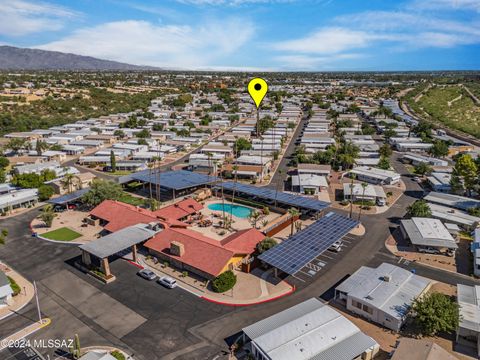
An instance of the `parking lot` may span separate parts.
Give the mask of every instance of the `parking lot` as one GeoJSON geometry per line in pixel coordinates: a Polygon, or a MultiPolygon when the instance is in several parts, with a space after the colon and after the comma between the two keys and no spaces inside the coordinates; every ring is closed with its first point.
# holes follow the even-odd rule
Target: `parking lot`
{"type": "Polygon", "coordinates": [[[361,237],[348,234],[340,240],[341,242],[340,250],[338,251],[326,250],[321,254],[311,261],[293,276],[297,280],[306,284],[314,280],[313,279],[322,274],[327,268],[340,261],[343,256],[348,252],[360,241],[361,241],[362,237],[361,237]]]}

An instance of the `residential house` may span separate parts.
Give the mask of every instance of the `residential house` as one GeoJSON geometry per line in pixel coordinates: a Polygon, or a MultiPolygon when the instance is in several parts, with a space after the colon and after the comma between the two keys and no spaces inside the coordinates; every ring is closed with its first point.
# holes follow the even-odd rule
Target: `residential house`
{"type": "Polygon", "coordinates": [[[476,351],[478,357],[480,357],[480,285],[470,286],[461,284],[457,284],[457,299],[459,306],[460,323],[457,331],[456,338],[457,343],[473,347],[476,351]]]}
{"type": "Polygon", "coordinates": [[[401,232],[404,238],[410,241],[410,242],[418,251],[426,248],[432,248],[436,249],[440,252],[454,252],[458,247],[455,240],[445,226],[440,220],[430,218],[412,217],[414,218],[401,220],[401,224],[400,226],[401,232]]]}
{"type": "Polygon", "coordinates": [[[347,309],[371,321],[398,332],[404,323],[406,319],[408,312],[415,299],[427,292],[431,284],[431,280],[419,276],[407,270],[388,263],[383,263],[376,268],[372,268],[363,266],[338,286],[335,288],[335,299],[345,302],[347,309]]]}
{"type": "Polygon", "coordinates": [[[359,359],[370,360],[379,352],[379,346],[375,340],[363,333],[359,328],[333,308],[314,298],[312,298],[257,322],[242,329],[243,333],[243,340],[255,360],[304,360],[323,359],[327,360],[336,359],[348,360],[359,359]]]}

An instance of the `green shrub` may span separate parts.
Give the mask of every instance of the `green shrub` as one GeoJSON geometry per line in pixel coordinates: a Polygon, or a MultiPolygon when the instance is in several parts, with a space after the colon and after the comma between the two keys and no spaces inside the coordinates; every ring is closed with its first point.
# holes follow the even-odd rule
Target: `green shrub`
{"type": "Polygon", "coordinates": [[[10,277],[7,277],[9,281],[13,292],[13,296],[14,296],[18,295],[21,291],[21,289],[19,285],[17,284],[15,280],[10,277]]]}
{"type": "Polygon", "coordinates": [[[212,284],[212,288],[214,292],[221,293],[225,292],[233,288],[236,283],[237,279],[235,274],[230,270],[227,271],[221,274],[213,280],[212,284]]]}
{"type": "Polygon", "coordinates": [[[119,351],[117,350],[113,350],[115,351],[110,352],[110,356],[111,354],[115,359],[120,360],[125,360],[125,356],[119,351]]]}

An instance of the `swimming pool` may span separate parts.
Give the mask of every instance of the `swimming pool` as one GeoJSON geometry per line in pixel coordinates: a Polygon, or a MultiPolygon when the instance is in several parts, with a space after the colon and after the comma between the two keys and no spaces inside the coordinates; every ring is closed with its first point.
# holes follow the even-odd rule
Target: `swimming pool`
{"type": "Polygon", "coordinates": [[[224,210],[226,214],[232,214],[237,217],[240,218],[247,218],[250,214],[252,210],[250,208],[243,206],[239,205],[227,204],[218,203],[215,203],[208,205],[208,209],[215,211],[222,211],[224,210]]]}

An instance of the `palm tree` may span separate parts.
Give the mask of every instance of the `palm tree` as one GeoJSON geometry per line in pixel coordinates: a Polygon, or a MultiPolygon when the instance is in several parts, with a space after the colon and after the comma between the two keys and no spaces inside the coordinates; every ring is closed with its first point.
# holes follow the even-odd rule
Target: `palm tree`
{"type": "Polygon", "coordinates": [[[288,211],[291,217],[291,235],[293,235],[294,227],[294,222],[295,224],[294,218],[300,215],[300,212],[295,208],[290,208],[288,211]]]}
{"type": "Polygon", "coordinates": [[[153,158],[151,163],[150,161],[149,165],[148,163],[149,173],[149,198],[152,199],[152,174],[153,162],[153,158]]]}
{"type": "Polygon", "coordinates": [[[253,227],[255,228],[257,227],[257,223],[259,219],[260,215],[261,214],[257,211],[255,210],[251,212],[249,216],[249,219],[253,227]]]}
{"type": "Polygon", "coordinates": [[[277,201],[278,191],[282,178],[283,171],[280,169],[277,170],[279,176],[279,180],[278,180],[276,185],[275,200],[275,207],[277,207],[277,201]]]}
{"type": "Polygon", "coordinates": [[[46,150],[50,147],[48,145],[45,141],[39,140],[37,140],[36,143],[36,149],[38,156],[41,156],[44,150],[46,150]]]}
{"type": "Polygon", "coordinates": [[[354,180],[356,179],[356,175],[352,173],[350,174],[351,178],[351,182],[349,188],[350,186],[350,210],[349,217],[352,218],[353,208],[353,196],[354,180]]]}
{"type": "Polygon", "coordinates": [[[233,164],[232,169],[234,172],[234,185],[232,193],[232,205],[230,208],[230,213],[231,211],[230,218],[233,219],[233,206],[235,198],[235,191],[238,177],[237,179],[238,166],[233,164]]]}
{"type": "Polygon", "coordinates": [[[64,190],[67,190],[68,195],[69,194],[73,192],[73,187],[76,185],[80,186],[81,182],[80,178],[76,175],[67,172],[61,181],[61,185],[64,190]]]}
{"type": "Polygon", "coordinates": [[[360,206],[360,208],[358,216],[358,220],[360,223],[360,219],[363,206],[364,202],[364,197],[366,189],[368,186],[369,185],[365,182],[363,182],[361,183],[362,189],[362,206],[360,206]]]}
{"type": "Polygon", "coordinates": [[[56,215],[54,211],[53,210],[53,206],[49,204],[42,209],[42,212],[39,217],[45,224],[46,226],[50,228],[52,226],[53,220],[54,219],[56,215]]]}

